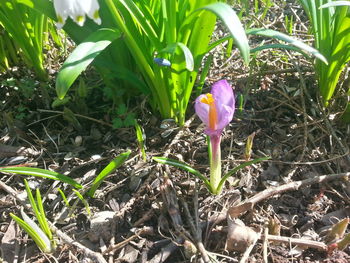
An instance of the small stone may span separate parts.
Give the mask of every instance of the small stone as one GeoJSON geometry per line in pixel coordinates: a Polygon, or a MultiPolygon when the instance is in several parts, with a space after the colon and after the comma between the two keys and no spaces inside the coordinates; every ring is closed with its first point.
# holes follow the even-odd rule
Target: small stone
{"type": "Polygon", "coordinates": [[[88,237],[91,242],[98,242],[100,238],[104,239],[104,241],[109,241],[113,234],[111,230],[112,229],[114,213],[113,211],[101,211],[103,212],[98,212],[94,214],[91,220],[90,225],[91,223],[91,228],[88,234],[88,237]]]}
{"type": "Polygon", "coordinates": [[[74,142],[76,147],[77,145],[78,147],[82,145],[83,140],[82,136],[76,136],[74,142]]]}

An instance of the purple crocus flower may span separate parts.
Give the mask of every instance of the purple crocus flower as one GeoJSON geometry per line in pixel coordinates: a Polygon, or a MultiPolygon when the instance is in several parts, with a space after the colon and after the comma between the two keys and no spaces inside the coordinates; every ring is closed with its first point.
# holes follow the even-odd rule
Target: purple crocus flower
{"type": "Polygon", "coordinates": [[[232,88],[226,80],[221,80],[213,84],[213,85],[210,93],[200,95],[195,102],[195,111],[199,117],[206,126],[205,132],[210,138],[211,147],[210,172],[210,184],[212,193],[218,194],[220,190],[218,188],[221,178],[221,152],[220,148],[221,134],[223,130],[232,120],[235,109],[235,100],[232,88]]]}
{"type": "Polygon", "coordinates": [[[235,101],[233,91],[229,83],[225,80],[221,80],[214,83],[210,93],[201,95],[196,99],[195,106],[195,110],[197,114],[202,121],[206,126],[205,133],[210,136],[220,136],[223,130],[232,120],[235,109],[235,101]]]}

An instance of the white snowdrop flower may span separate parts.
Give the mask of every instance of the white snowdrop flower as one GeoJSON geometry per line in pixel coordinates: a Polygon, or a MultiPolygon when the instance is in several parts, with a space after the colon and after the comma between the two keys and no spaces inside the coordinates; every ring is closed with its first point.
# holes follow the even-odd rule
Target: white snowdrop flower
{"type": "Polygon", "coordinates": [[[54,6],[56,13],[58,21],[56,25],[60,30],[64,26],[65,22],[68,17],[71,17],[78,25],[83,26],[85,21],[85,15],[94,20],[97,24],[101,25],[101,20],[99,14],[99,4],[97,0],[53,0],[54,6]]]}

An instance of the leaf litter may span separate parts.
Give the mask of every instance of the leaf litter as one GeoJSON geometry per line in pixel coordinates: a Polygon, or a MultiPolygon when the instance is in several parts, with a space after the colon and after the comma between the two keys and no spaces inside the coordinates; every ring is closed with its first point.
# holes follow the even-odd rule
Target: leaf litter
{"type": "MultiPolygon", "coordinates": [[[[192,262],[288,262],[350,262],[349,233],[348,219],[350,215],[349,144],[348,127],[339,121],[339,114],[331,108],[326,111],[312,100],[316,86],[309,62],[298,56],[294,57],[300,72],[285,54],[276,51],[274,56],[264,51],[257,56],[259,61],[250,74],[234,52],[229,60],[221,52],[216,52],[214,58],[215,68],[210,72],[206,89],[216,80],[227,78],[235,88],[235,92],[245,95],[243,110],[235,115],[234,120],[223,133],[222,148],[223,169],[229,171],[246,159],[245,145],[250,135],[255,134],[250,154],[252,159],[266,155],[272,156],[272,160],[247,167],[233,176],[221,195],[211,196],[201,184],[190,175],[174,168],[158,165],[150,161],[152,156],[164,156],[186,162],[205,174],[209,173],[206,143],[200,121],[192,115],[194,110],[189,106],[188,122],[180,129],[169,120],[165,122],[150,114],[148,109],[138,109],[140,123],[146,136],[147,162],[140,155],[133,128],[112,129],[102,116],[88,119],[69,111],[37,110],[43,108],[39,99],[31,108],[31,114],[24,120],[14,120],[13,124],[0,120],[0,161],[2,166],[13,164],[52,169],[57,172],[70,175],[85,187],[92,183],[96,175],[117,155],[130,149],[132,154],[125,164],[107,177],[96,192],[96,198],[87,198],[92,216],[88,215],[84,206],[66,185],[60,185],[73,209],[66,207],[56,189],[57,185],[50,181],[33,178],[45,198],[45,207],[49,221],[54,224],[59,242],[58,252],[48,256],[41,253],[22,231],[14,231],[14,225],[9,216],[9,212],[18,213],[20,205],[27,205],[19,197],[24,190],[23,176],[2,173],[0,188],[2,258],[11,263],[12,251],[20,260],[26,258],[28,262],[192,262]],[[15,235],[19,241],[15,250],[11,238],[15,235]],[[302,78],[311,95],[301,83],[302,78]],[[74,121],[69,123],[67,116],[74,121]],[[170,125],[167,131],[165,123],[170,125]]],[[[0,107],[9,119],[18,101],[14,99],[0,107]]],[[[270,14],[271,26],[280,27],[280,20],[273,17],[273,8],[270,14]]],[[[1,98],[12,89],[5,87],[0,90],[1,98]]],[[[297,27],[304,28],[302,22],[296,22],[297,27]]],[[[217,34],[223,34],[219,24],[217,34]]],[[[136,99],[132,103],[139,105],[136,99]]]]}

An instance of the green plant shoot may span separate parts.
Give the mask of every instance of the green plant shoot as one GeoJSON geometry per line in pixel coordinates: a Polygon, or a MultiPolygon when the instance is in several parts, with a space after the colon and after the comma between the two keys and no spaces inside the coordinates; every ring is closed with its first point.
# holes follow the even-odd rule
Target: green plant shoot
{"type": "Polygon", "coordinates": [[[39,226],[31,219],[24,213],[23,209],[21,209],[21,213],[23,220],[11,213],[10,214],[13,219],[30,235],[41,250],[46,253],[50,253],[55,250],[56,246],[50,227],[48,224],[45,214],[45,211],[43,207],[41,195],[39,189],[36,189],[36,200],[34,197],[29,187],[28,182],[24,179],[25,186],[29,201],[35,216],[38,222],[39,222],[39,226]]]}
{"type": "Polygon", "coordinates": [[[120,167],[128,158],[131,152],[130,150],[128,151],[120,154],[107,165],[99,174],[95,179],[89,191],[88,192],[88,196],[93,197],[95,192],[100,185],[106,177],[120,167]]]}

